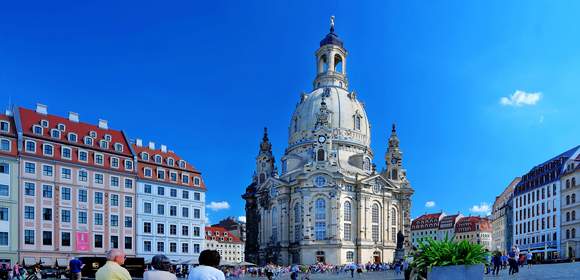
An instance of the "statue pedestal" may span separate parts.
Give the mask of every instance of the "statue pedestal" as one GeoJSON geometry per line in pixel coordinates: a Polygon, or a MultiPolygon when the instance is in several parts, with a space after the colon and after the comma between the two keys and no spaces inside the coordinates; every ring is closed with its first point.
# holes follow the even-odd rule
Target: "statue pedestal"
{"type": "Polygon", "coordinates": [[[402,262],[404,260],[405,256],[405,249],[401,249],[403,248],[399,249],[396,249],[394,253],[394,260],[395,262],[400,261],[402,262]]]}

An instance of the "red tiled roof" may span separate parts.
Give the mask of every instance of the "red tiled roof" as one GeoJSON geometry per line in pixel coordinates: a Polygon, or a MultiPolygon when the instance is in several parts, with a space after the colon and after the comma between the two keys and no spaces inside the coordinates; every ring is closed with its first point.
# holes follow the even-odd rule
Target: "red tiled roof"
{"type": "Polygon", "coordinates": [[[132,148],[136,154],[139,164],[139,177],[145,179],[159,180],[155,169],[159,167],[166,169],[172,170],[178,173],[178,178],[177,182],[169,180],[171,179],[168,173],[163,181],[176,184],[205,189],[205,184],[200,172],[192,165],[174,152],[169,150],[164,152],[160,149],[150,149],[149,146],[132,144],[132,148]],[[189,183],[183,183],[180,176],[184,172],[189,173],[190,177],[189,183]],[[148,167],[152,169],[152,177],[144,177],[144,167],[148,167]],[[154,155],[159,155],[162,159],[161,163],[156,163],[154,159],[154,155]],[[200,181],[199,187],[194,185],[194,177],[199,177],[200,181]],[[148,154],[148,160],[144,160],[142,156],[143,151],[148,154]],[[183,160],[185,163],[185,168],[181,168],[178,163],[183,160]],[[174,162],[173,166],[169,165],[167,159],[172,158],[174,162]]]}
{"type": "Polygon", "coordinates": [[[11,143],[10,152],[7,152],[0,150],[0,154],[5,155],[17,157],[17,148],[16,129],[13,117],[2,114],[0,114],[0,121],[5,121],[9,123],[9,131],[7,132],[0,131],[0,137],[5,138],[10,138],[7,140],[11,141],[11,143]]]}
{"type": "Polygon", "coordinates": [[[71,121],[67,118],[49,114],[45,115],[29,109],[20,107],[18,109],[22,126],[23,135],[58,142],[63,142],[64,144],[78,146],[85,148],[107,152],[132,157],[129,145],[122,131],[118,130],[100,128],[96,125],[80,122],[75,122],[71,121]],[[52,138],[50,134],[51,129],[56,129],[58,124],[65,124],[65,130],[59,139],[52,138]],[[43,135],[38,135],[33,133],[33,125],[40,125],[41,120],[47,120],[49,124],[48,127],[43,129],[43,135]],[[96,132],[97,136],[94,140],[92,146],[84,145],[84,137],[89,135],[91,131],[96,132]],[[110,141],[107,149],[100,148],[99,141],[104,139],[106,134],[112,136],[110,141]],[[68,142],[67,135],[70,132],[77,134],[77,143],[68,142]],[[115,142],[123,145],[123,152],[115,151],[114,146],[115,142]]]}
{"type": "Polygon", "coordinates": [[[420,230],[425,229],[438,228],[439,224],[439,218],[441,217],[442,213],[435,213],[431,214],[425,214],[413,220],[411,226],[412,230],[420,230]]]}
{"type": "Polygon", "coordinates": [[[489,220],[487,218],[483,218],[476,216],[470,216],[468,217],[464,217],[460,219],[459,220],[456,224],[455,227],[455,232],[457,233],[475,231],[477,230],[477,225],[479,225],[479,231],[486,231],[491,232],[492,230],[491,224],[489,220]]]}
{"type": "Polygon", "coordinates": [[[212,240],[212,237],[216,237],[215,241],[216,241],[220,243],[242,243],[242,241],[236,236],[224,228],[222,227],[214,226],[210,226],[212,227],[205,227],[206,236],[206,240],[212,240]],[[216,232],[219,232],[219,236],[216,236],[216,232]],[[224,232],[225,233],[229,236],[225,237],[224,236],[224,232]],[[222,242],[221,237],[225,238],[222,242]],[[231,242],[230,240],[231,237],[231,242]]]}

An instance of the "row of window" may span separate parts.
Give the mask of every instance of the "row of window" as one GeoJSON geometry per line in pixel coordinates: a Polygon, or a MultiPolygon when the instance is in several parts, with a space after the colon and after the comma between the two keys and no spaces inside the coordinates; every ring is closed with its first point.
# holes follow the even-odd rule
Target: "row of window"
{"type": "Polygon", "coordinates": [[[574,193],[570,195],[566,195],[566,205],[574,204],[576,201],[576,194],[574,193]]]}
{"type": "MultiPolygon", "coordinates": [[[[49,157],[53,157],[55,154],[55,148],[53,144],[43,143],[42,146],[42,155],[49,157]]],[[[61,146],[60,155],[62,159],[69,160],[73,160],[73,151],[71,147],[61,146]]],[[[78,149],[76,155],[76,160],[83,162],[88,163],[89,155],[89,151],[78,149]]],[[[29,153],[36,153],[37,149],[37,145],[35,141],[29,140],[25,140],[25,151],[29,153]]],[[[93,153],[93,162],[97,165],[104,166],[105,155],[101,153],[93,153]]],[[[116,169],[120,168],[121,162],[120,158],[111,156],[109,159],[109,163],[111,167],[116,169]]],[[[125,170],[133,170],[133,161],[129,159],[124,159],[124,164],[125,170]]]]}
{"type": "Polygon", "coordinates": [[[572,187],[575,187],[576,185],[576,178],[571,178],[573,179],[566,179],[566,184],[565,182],[566,188],[567,189],[568,189],[572,187]]]}
{"type": "MultiPolygon", "coordinates": [[[[157,195],[160,196],[165,196],[165,187],[161,186],[157,186],[157,195]]],[[[152,185],[148,184],[144,184],[144,193],[151,194],[152,194],[152,185]]],[[[169,192],[169,196],[172,197],[178,197],[178,190],[174,188],[171,188],[169,192]]],[[[194,196],[193,197],[194,201],[200,201],[201,199],[201,193],[197,192],[194,192],[194,196]]],[[[189,191],[187,190],[182,190],[182,199],[189,199],[189,191]]]]}
{"type": "MultiPolygon", "coordinates": [[[[34,206],[24,206],[24,220],[35,220],[36,214],[35,216],[36,210],[34,206]]],[[[60,216],[60,223],[71,223],[71,217],[72,209],[61,209],[60,216]]],[[[53,221],[53,208],[42,208],[41,213],[42,221],[53,221]]],[[[80,210],[77,213],[77,224],[84,225],[88,224],[88,212],[80,210]]],[[[97,225],[100,226],[104,225],[104,214],[100,212],[93,212],[93,225],[97,225]]],[[[111,214],[110,216],[109,225],[115,227],[119,227],[119,215],[111,214]]],[[[124,216],[124,224],[125,228],[133,228],[133,218],[130,216],[124,216]]]]}
{"type": "MultiPolygon", "coordinates": [[[[56,139],[61,139],[65,131],[66,127],[64,124],[58,124],[56,128],[50,129],[50,137],[56,139]]],[[[40,125],[33,125],[32,130],[35,135],[43,136],[45,128],[48,128],[48,120],[42,120],[40,125]]],[[[98,135],[96,131],[90,131],[88,136],[83,136],[83,144],[89,146],[93,146],[96,139],[98,135]]],[[[103,139],[99,141],[99,148],[104,149],[109,149],[110,143],[112,140],[112,136],[109,134],[105,134],[103,139]]],[[[72,132],[66,133],[66,138],[69,142],[74,143],[78,143],[78,135],[72,132]]],[[[124,145],[120,143],[114,143],[113,147],[116,152],[123,152],[124,145]]]]}
{"type": "MultiPolygon", "coordinates": [[[[151,157],[155,163],[159,164],[163,164],[163,159],[161,155],[156,154],[151,157]]],[[[148,153],[146,152],[141,152],[140,156],[143,161],[149,161],[150,157],[148,153]]],[[[169,166],[173,166],[175,165],[175,161],[172,157],[168,157],[166,160],[166,164],[169,166]]],[[[183,160],[179,160],[179,168],[185,169],[186,167],[186,162],[183,160]]]]}
{"type": "Polygon", "coordinates": [[[541,204],[536,204],[535,207],[533,206],[527,208],[516,210],[515,214],[515,218],[516,222],[530,218],[533,218],[537,216],[551,213],[552,211],[555,213],[557,209],[556,206],[556,200],[554,199],[555,200],[539,203],[541,204]],[[552,207],[549,205],[552,204],[552,207]]]}
{"type": "MultiPolygon", "coordinates": [[[[178,174],[177,172],[173,171],[165,171],[167,170],[161,168],[157,168],[156,171],[156,175],[158,180],[165,180],[167,173],[169,176],[169,180],[174,182],[178,182],[178,175],[181,179],[179,180],[184,184],[189,184],[190,180],[190,176],[186,174],[178,174]]],[[[148,167],[144,167],[143,169],[143,173],[144,177],[148,178],[152,178],[153,176],[153,169],[152,169],[148,167]]],[[[194,185],[195,186],[199,186],[201,181],[199,177],[195,176],[193,181],[194,185]]]]}
{"type": "MultiPolygon", "coordinates": [[[[146,252],[152,252],[152,243],[153,242],[145,240],[147,241],[143,241],[143,251],[146,252]]],[[[177,243],[175,242],[170,242],[169,245],[169,252],[172,253],[177,253],[177,243]]],[[[157,246],[156,251],[159,252],[164,253],[165,251],[165,243],[163,242],[157,242],[157,246]]],[[[181,253],[189,253],[189,244],[187,243],[181,243],[181,253]]],[[[200,252],[201,245],[199,244],[193,244],[193,253],[195,254],[199,254],[200,252]]]]}
{"type": "MultiPolygon", "coordinates": [[[[24,229],[24,244],[29,245],[35,245],[36,243],[35,236],[36,232],[32,229],[24,229]]],[[[42,230],[42,243],[40,243],[44,246],[53,246],[53,231],[46,231],[42,230]]],[[[60,247],[71,247],[71,232],[61,232],[60,241],[60,247]]],[[[93,234],[93,248],[103,248],[103,234],[93,234]]],[[[119,236],[112,235],[110,238],[110,248],[119,248],[119,236]]],[[[133,238],[129,236],[124,236],[124,249],[131,250],[133,246],[132,244],[133,238]]]]}
{"type": "Polygon", "coordinates": [[[547,216],[549,217],[544,217],[529,221],[517,224],[515,224],[515,235],[538,231],[541,230],[553,228],[556,228],[557,218],[556,220],[556,215],[551,216],[553,217],[547,216]],[[540,225],[541,223],[541,227],[540,229],[540,225]]]}
{"type": "MultiPolygon", "coordinates": [[[[42,176],[49,177],[54,177],[54,166],[52,165],[42,164],[42,176]]],[[[28,174],[36,174],[37,167],[35,162],[24,162],[24,172],[28,174]]],[[[60,175],[61,179],[66,180],[72,180],[72,169],[63,167],[60,167],[60,175]]],[[[88,182],[89,178],[89,172],[83,169],[77,170],[77,180],[81,182],[88,182]]],[[[105,180],[105,174],[96,172],[94,172],[92,181],[96,184],[104,184],[105,180]]],[[[111,175],[109,177],[109,185],[112,187],[119,187],[120,183],[120,177],[111,175]]],[[[134,183],[133,179],[125,178],[123,182],[125,188],[132,189],[134,183]]]]}
{"type": "Polygon", "coordinates": [[[566,229],[566,234],[565,232],[566,239],[572,239],[576,238],[576,229],[574,228],[570,229],[566,229]]]}
{"type": "MultiPolygon", "coordinates": [[[[152,214],[152,203],[148,202],[144,202],[143,209],[144,213],[148,214],[152,214]]],[[[164,204],[157,204],[157,212],[156,210],[157,215],[165,215],[165,210],[166,208],[164,204]]],[[[169,216],[177,217],[177,206],[171,205],[169,207],[169,216]]],[[[197,208],[193,208],[193,218],[196,219],[200,219],[201,217],[201,209],[197,208]]],[[[189,216],[189,208],[187,207],[182,207],[181,210],[181,217],[188,218],[189,216]]]]}
{"type": "Polygon", "coordinates": [[[546,198],[546,193],[548,198],[552,197],[551,196],[551,195],[556,196],[557,194],[557,189],[556,184],[551,185],[553,186],[546,186],[545,188],[537,189],[536,191],[532,191],[527,193],[520,196],[515,199],[515,206],[516,208],[524,206],[546,198]]]}
{"type": "Polygon", "coordinates": [[[515,241],[517,245],[533,244],[541,242],[552,241],[557,241],[557,234],[558,233],[554,232],[552,234],[548,233],[548,234],[535,235],[531,237],[516,239],[515,241]]]}
{"type": "MultiPolygon", "coordinates": [[[[150,222],[144,222],[143,225],[143,233],[151,234],[152,232],[152,223],[150,222]]],[[[156,233],[159,234],[165,234],[165,224],[161,223],[157,223],[156,226],[156,233]]],[[[173,235],[176,236],[177,234],[177,225],[173,224],[169,225],[169,235],[173,235]]],[[[184,236],[189,236],[189,226],[185,225],[182,225],[181,230],[181,235],[184,236]]],[[[196,237],[200,237],[201,235],[201,228],[197,226],[193,226],[193,236],[196,237]]]]}
{"type": "MultiPolygon", "coordinates": [[[[29,196],[36,196],[36,184],[32,182],[24,182],[24,195],[29,196]]],[[[60,191],[60,201],[70,201],[71,199],[72,189],[69,187],[61,186],[60,191]]],[[[50,199],[53,198],[53,185],[43,184],[42,187],[42,197],[50,199]]],[[[77,189],[77,196],[78,202],[88,202],[88,197],[89,193],[87,189],[77,189]]],[[[104,204],[104,192],[95,191],[93,192],[94,204],[100,205],[104,204]]],[[[110,194],[110,206],[116,207],[119,206],[119,194],[110,194]]],[[[133,197],[125,195],[124,198],[124,207],[129,208],[133,208],[133,197]]]]}

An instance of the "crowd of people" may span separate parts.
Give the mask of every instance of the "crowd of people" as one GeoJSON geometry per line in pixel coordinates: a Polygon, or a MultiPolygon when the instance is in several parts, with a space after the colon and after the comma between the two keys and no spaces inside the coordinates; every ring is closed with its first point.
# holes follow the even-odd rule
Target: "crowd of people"
{"type": "Polygon", "coordinates": [[[520,250],[517,246],[513,246],[507,254],[503,254],[500,252],[496,252],[490,256],[490,258],[488,261],[489,265],[486,266],[486,274],[490,273],[495,276],[499,275],[500,270],[508,269],[508,274],[510,275],[518,273],[520,268],[526,266],[529,268],[533,265],[533,254],[530,252],[524,253],[520,252],[520,250]]]}
{"type": "MultiPolygon", "coordinates": [[[[363,272],[379,271],[384,272],[391,271],[395,274],[400,274],[409,267],[408,261],[391,263],[377,263],[334,265],[320,263],[309,265],[302,265],[280,266],[272,263],[261,267],[254,266],[224,267],[219,266],[221,258],[220,254],[214,250],[203,250],[199,257],[199,265],[194,267],[173,265],[168,257],[164,255],[155,255],[143,275],[143,280],[177,280],[177,277],[183,277],[189,280],[222,280],[236,278],[242,278],[247,275],[254,278],[265,277],[270,280],[290,274],[291,280],[303,279],[308,280],[312,274],[332,274],[349,276],[352,278],[361,276],[363,272]]],[[[95,280],[131,280],[132,277],[127,269],[123,267],[126,259],[126,254],[122,250],[114,249],[106,252],[106,263],[98,269],[95,275],[95,280]]],[[[9,279],[24,280],[33,274],[34,279],[41,279],[40,269],[33,269],[29,272],[17,263],[12,268],[4,264],[0,266],[0,280],[9,279]]],[[[76,280],[82,279],[82,270],[85,265],[78,257],[69,261],[67,279],[76,280]]]]}

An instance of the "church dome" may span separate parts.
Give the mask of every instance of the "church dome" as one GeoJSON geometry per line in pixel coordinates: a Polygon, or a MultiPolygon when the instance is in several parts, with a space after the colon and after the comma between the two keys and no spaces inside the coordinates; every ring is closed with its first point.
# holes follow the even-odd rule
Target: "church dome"
{"type": "Polygon", "coordinates": [[[289,147],[313,141],[317,137],[313,133],[316,127],[318,117],[324,100],[329,113],[329,123],[328,127],[332,132],[331,138],[336,142],[339,141],[348,142],[366,147],[370,147],[370,128],[368,120],[363,104],[356,98],[356,94],[339,87],[320,87],[308,94],[303,94],[301,100],[297,106],[292,116],[289,134],[289,147]]]}
{"type": "Polygon", "coordinates": [[[332,31],[333,32],[328,33],[324,39],[320,41],[320,47],[324,46],[325,45],[336,45],[342,48],[343,48],[343,43],[341,39],[332,31]]]}

